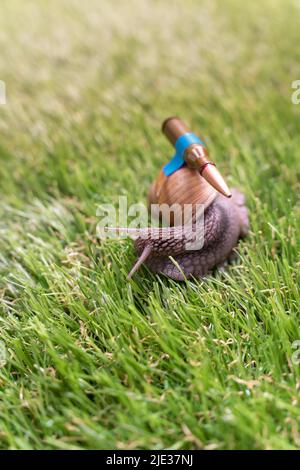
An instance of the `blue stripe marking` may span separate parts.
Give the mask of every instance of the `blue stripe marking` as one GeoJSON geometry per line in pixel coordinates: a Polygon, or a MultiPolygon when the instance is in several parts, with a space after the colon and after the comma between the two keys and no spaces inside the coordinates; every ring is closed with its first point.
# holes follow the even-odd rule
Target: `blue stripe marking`
{"type": "Polygon", "coordinates": [[[205,146],[204,142],[193,133],[187,133],[180,136],[177,140],[175,144],[175,148],[176,152],[172,159],[163,167],[163,172],[167,177],[183,166],[184,162],[184,153],[187,147],[192,144],[200,144],[205,146]]]}

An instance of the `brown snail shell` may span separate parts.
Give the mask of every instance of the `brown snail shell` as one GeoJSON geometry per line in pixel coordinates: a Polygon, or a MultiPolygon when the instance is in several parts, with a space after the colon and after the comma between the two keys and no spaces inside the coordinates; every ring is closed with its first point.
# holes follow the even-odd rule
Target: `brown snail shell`
{"type": "Polygon", "coordinates": [[[148,194],[148,201],[149,209],[151,209],[151,205],[156,204],[160,205],[165,204],[169,206],[175,205],[170,215],[170,219],[164,221],[164,214],[160,211],[154,211],[154,215],[164,223],[174,225],[174,221],[176,221],[175,225],[182,223],[182,218],[180,219],[185,204],[192,204],[193,214],[196,209],[196,204],[202,204],[205,210],[213,201],[218,193],[200,174],[199,170],[183,166],[171,175],[166,177],[161,170],[155,182],[152,185],[148,194]],[[177,224],[178,219],[179,223],[177,224]]]}

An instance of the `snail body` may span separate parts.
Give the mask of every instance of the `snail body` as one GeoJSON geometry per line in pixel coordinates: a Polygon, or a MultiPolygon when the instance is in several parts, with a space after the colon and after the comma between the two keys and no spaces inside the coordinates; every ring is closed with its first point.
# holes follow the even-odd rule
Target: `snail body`
{"type": "Polygon", "coordinates": [[[140,257],[147,249],[148,256],[143,260],[148,267],[155,273],[160,273],[179,281],[193,277],[200,278],[204,276],[215,267],[221,266],[227,261],[231,261],[235,256],[234,249],[237,244],[239,239],[246,236],[248,231],[248,215],[244,195],[235,189],[232,189],[232,195],[231,199],[227,199],[218,194],[213,201],[204,211],[204,242],[201,250],[188,250],[184,247],[187,245],[188,239],[178,240],[176,236],[177,227],[172,227],[166,235],[164,233],[165,228],[161,229],[160,239],[155,232],[152,237],[151,229],[145,229],[149,231],[149,236],[146,240],[144,236],[138,237],[135,241],[135,245],[137,253],[140,257]]]}
{"type": "Polygon", "coordinates": [[[163,274],[175,280],[182,280],[192,277],[200,278],[204,276],[215,267],[221,265],[227,260],[231,260],[239,238],[246,236],[249,227],[248,214],[243,194],[235,189],[229,190],[225,182],[213,163],[208,158],[208,152],[203,142],[191,133],[178,118],[170,118],[163,123],[163,131],[176,148],[177,152],[173,158],[161,171],[150,189],[148,197],[149,210],[168,227],[141,229],[135,241],[135,247],[139,258],[129,274],[129,279],[143,262],[154,272],[163,274]],[[199,238],[199,230],[201,230],[202,240],[201,246],[194,245],[195,238],[199,238]],[[184,214],[186,205],[190,210],[188,218],[184,214]],[[161,208],[165,206],[170,207],[166,214],[161,208]],[[202,217],[202,224],[198,223],[202,217]]]}

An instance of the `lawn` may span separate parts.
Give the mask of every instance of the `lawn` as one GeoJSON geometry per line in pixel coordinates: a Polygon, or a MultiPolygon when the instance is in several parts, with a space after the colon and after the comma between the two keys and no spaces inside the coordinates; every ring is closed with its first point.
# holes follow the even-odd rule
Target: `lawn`
{"type": "Polygon", "coordinates": [[[300,449],[300,369],[292,343],[300,338],[299,248],[300,212],[300,104],[291,104],[292,82],[299,79],[300,2],[271,0],[256,1],[136,0],[42,1],[2,0],[0,23],[0,79],[6,83],[6,105],[0,105],[0,173],[1,191],[0,214],[0,448],[22,449],[300,449]],[[164,118],[177,114],[206,139],[211,153],[230,186],[238,187],[246,194],[251,224],[250,236],[240,244],[240,259],[230,267],[203,280],[178,283],[152,274],[144,267],[128,283],[125,278],[135,258],[132,240],[98,240],[96,236],[97,208],[101,203],[116,203],[120,195],[127,195],[130,203],[145,202],[149,186],[173,151],[159,129],[164,118]]]}

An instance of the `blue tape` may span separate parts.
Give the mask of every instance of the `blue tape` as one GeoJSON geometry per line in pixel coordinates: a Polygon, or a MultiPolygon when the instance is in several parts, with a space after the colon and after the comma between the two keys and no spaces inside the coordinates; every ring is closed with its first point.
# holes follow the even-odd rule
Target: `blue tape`
{"type": "Polygon", "coordinates": [[[163,167],[163,172],[167,177],[183,166],[184,162],[184,153],[187,147],[193,144],[200,144],[205,146],[204,142],[193,133],[187,133],[180,136],[177,140],[175,144],[175,148],[176,152],[172,159],[163,167]]]}

